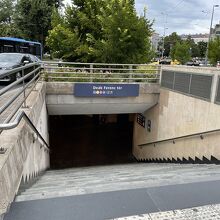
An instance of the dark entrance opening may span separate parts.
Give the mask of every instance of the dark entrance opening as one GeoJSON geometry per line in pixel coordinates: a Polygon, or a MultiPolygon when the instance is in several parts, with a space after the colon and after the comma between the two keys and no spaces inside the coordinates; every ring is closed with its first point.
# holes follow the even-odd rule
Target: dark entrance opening
{"type": "Polygon", "coordinates": [[[50,116],[49,119],[50,129],[49,129],[51,152],[51,169],[59,169],[73,167],[112,164],[134,162],[134,158],[132,154],[133,119],[133,115],[125,114],[121,114],[117,115],[82,115],[50,116]]]}

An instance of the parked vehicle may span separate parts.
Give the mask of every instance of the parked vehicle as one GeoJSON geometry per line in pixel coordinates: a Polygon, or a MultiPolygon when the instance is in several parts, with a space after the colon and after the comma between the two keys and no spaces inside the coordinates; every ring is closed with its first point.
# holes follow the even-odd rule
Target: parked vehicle
{"type": "MultiPolygon", "coordinates": [[[[28,54],[14,53],[0,53],[0,81],[12,82],[16,80],[21,77],[21,72],[18,72],[7,76],[3,78],[1,78],[1,74],[5,73],[7,70],[11,70],[16,68],[21,67],[30,63],[36,63],[36,65],[41,65],[39,64],[39,60],[36,56],[28,54]]],[[[34,67],[31,67],[26,69],[25,70],[25,75],[34,69],[34,67]]]]}
{"type": "Polygon", "coordinates": [[[32,54],[36,56],[41,59],[42,59],[42,47],[41,43],[32,41],[28,41],[23,39],[18,38],[6,37],[0,37],[0,53],[21,53],[32,54]]]}
{"type": "Polygon", "coordinates": [[[171,60],[169,59],[162,59],[164,60],[160,60],[159,63],[159,64],[170,65],[171,64],[171,60]]]}
{"type": "Polygon", "coordinates": [[[192,61],[187,62],[186,65],[189,66],[200,66],[200,63],[197,61],[192,60],[192,61]]]}

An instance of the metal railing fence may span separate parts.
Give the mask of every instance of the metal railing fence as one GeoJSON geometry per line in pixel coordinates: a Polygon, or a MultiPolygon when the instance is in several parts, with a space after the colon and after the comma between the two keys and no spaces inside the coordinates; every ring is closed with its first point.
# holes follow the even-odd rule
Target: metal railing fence
{"type": "Polygon", "coordinates": [[[101,82],[109,83],[107,82],[114,83],[159,83],[160,71],[161,70],[160,66],[143,64],[117,64],[95,63],[84,63],[62,62],[44,62],[42,70],[44,74],[44,79],[47,81],[54,81],[77,82],[101,82]]]}
{"type": "MultiPolygon", "coordinates": [[[[28,107],[26,104],[26,100],[29,95],[34,89],[36,85],[40,78],[41,70],[41,63],[32,63],[34,64],[29,64],[22,67],[16,68],[12,70],[6,71],[0,75],[0,79],[3,79],[14,74],[20,73],[20,78],[2,88],[0,91],[0,135],[4,129],[5,130],[14,128],[18,126],[22,118],[27,122],[36,135],[36,136],[40,138],[43,143],[42,146],[49,153],[49,147],[47,143],[34,125],[24,111],[20,109],[22,105],[24,108],[28,107]],[[14,120],[11,122],[12,118],[14,120]]],[[[1,147],[0,150],[0,154],[4,154],[7,150],[1,147]]]]}
{"type": "MultiPolygon", "coordinates": [[[[4,119],[0,118],[0,123],[8,123],[16,113],[21,106],[26,107],[26,100],[28,96],[35,86],[39,79],[41,72],[41,68],[40,64],[34,64],[29,64],[23,67],[21,67],[8,71],[8,75],[15,74],[18,72],[21,72],[21,77],[15,81],[1,89],[0,92],[0,104],[1,102],[0,111],[0,115],[1,117],[4,113],[4,112],[11,108],[10,113],[6,118],[4,116],[4,119]],[[29,72],[25,74],[25,73],[26,68],[27,69],[31,70],[29,72]],[[3,103],[1,101],[4,97],[5,95],[6,97],[3,103]],[[13,104],[16,102],[15,106],[13,104]],[[13,105],[13,108],[10,107],[13,105]]],[[[1,78],[3,78],[7,75],[2,73],[1,78]]]]}

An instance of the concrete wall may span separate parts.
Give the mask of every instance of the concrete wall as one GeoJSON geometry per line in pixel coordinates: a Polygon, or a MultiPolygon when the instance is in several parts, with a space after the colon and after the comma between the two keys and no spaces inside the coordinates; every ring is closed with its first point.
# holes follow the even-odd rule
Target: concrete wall
{"type": "MultiPolygon", "coordinates": [[[[22,179],[27,180],[42,171],[49,167],[49,152],[45,151],[42,146],[42,142],[38,139],[32,129],[22,120],[18,127],[14,129],[8,130],[2,132],[0,142],[0,146],[6,148],[7,150],[5,154],[0,154],[0,215],[6,212],[8,207],[13,200],[19,187],[20,183],[22,179]]],[[[47,116],[45,100],[46,87],[44,83],[37,83],[37,90],[31,93],[27,100],[27,104],[30,108],[24,109],[27,114],[33,123],[37,128],[45,139],[48,141],[47,116]]]]}
{"type": "MultiPolygon", "coordinates": [[[[159,104],[144,113],[146,120],[151,120],[151,126],[152,124],[151,132],[137,124],[135,119],[134,126],[134,139],[133,152],[136,158],[140,160],[163,159],[178,159],[182,160],[185,159],[189,160],[191,157],[194,161],[197,158],[201,160],[206,158],[210,160],[212,156],[220,160],[220,132],[204,135],[204,139],[202,139],[198,136],[190,138],[177,140],[174,143],[171,141],[139,147],[139,144],[147,143],[176,137],[216,129],[220,129],[220,110],[220,106],[214,103],[214,98],[209,102],[203,100],[167,90],[168,89],[161,89],[160,93],[159,104]]],[[[216,81],[219,71],[213,68],[213,69],[171,67],[167,67],[168,69],[177,71],[178,70],[188,72],[211,73],[215,75],[212,92],[212,98],[215,97],[216,81]]]]}
{"type": "Polygon", "coordinates": [[[47,85],[47,98],[46,96],[48,111],[50,115],[68,115],[91,114],[109,114],[128,113],[132,113],[143,112],[148,109],[154,105],[158,102],[159,94],[159,84],[151,83],[153,84],[140,84],[140,95],[137,97],[116,97],[112,98],[108,97],[87,97],[83,98],[74,96],[74,83],[58,82],[48,82],[47,85]]]}

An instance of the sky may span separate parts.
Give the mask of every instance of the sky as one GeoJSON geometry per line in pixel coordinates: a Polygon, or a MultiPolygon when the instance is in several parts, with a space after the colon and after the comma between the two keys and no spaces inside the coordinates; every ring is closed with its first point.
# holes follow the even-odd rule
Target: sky
{"type": "MultiPolygon", "coordinates": [[[[168,35],[176,31],[179,34],[188,34],[205,33],[209,33],[209,31],[211,20],[213,5],[219,5],[219,7],[215,7],[213,21],[213,26],[218,23],[219,23],[220,19],[220,0],[136,0],[136,9],[139,15],[143,14],[144,7],[148,8],[147,9],[147,18],[154,21],[153,29],[161,35],[168,35]]],[[[71,0],[64,0],[64,3],[70,4],[71,0]]]]}

